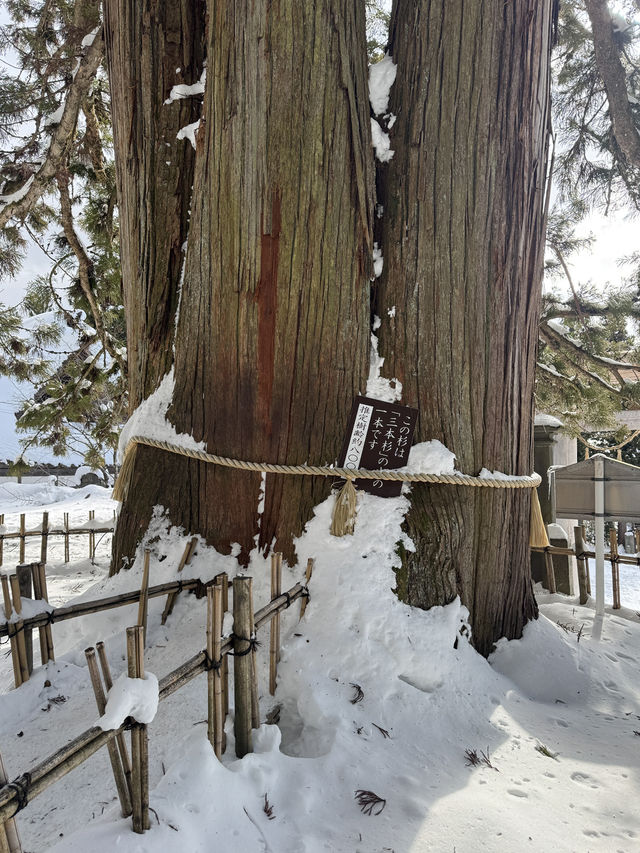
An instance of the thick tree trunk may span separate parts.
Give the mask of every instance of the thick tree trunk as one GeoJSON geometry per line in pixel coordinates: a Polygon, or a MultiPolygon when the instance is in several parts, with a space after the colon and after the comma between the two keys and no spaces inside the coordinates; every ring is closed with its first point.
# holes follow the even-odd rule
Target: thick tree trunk
{"type": "MultiPolygon", "coordinates": [[[[221,0],[209,4],[208,74],[204,125],[200,128],[186,265],[176,341],[175,390],[169,416],[178,431],[204,441],[210,451],[242,459],[294,463],[324,463],[336,460],[353,396],[364,391],[368,367],[369,295],[373,174],[366,86],[366,56],[363,8],[349,0],[320,0],[302,5],[289,0],[226,3],[221,0]]],[[[329,483],[304,477],[267,477],[264,511],[258,518],[260,475],[225,471],[211,466],[145,450],[141,452],[130,492],[131,500],[122,506],[117,564],[132,551],[156,503],[167,507],[172,521],[203,535],[225,554],[238,542],[243,564],[257,539],[264,550],[274,542],[291,563],[295,558],[292,537],[300,533],[314,506],[327,492],[329,483]]]]}
{"type": "Polygon", "coordinates": [[[187,235],[189,206],[196,154],[188,141],[176,139],[180,128],[196,121],[201,113],[201,100],[193,97],[164,104],[176,82],[195,83],[203,72],[205,43],[205,0],[104,0],[106,54],[110,83],[119,211],[121,265],[126,318],[129,376],[129,407],[132,412],[155,388],[172,364],[174,328],[180,277],[184,259],[183,246],[187,235]]]}
{"type": "MultiPolygon", "coordinates": [[[[398,66],[389,109],[398,117],[390,132],[394,158],[379,169],[379,201],[385,206],[379,234],[385,265],[378,287],[376,313],[381,317],[380,348],[386,374],[403,382],[403,403],[419,407],[418,440],[439,439],[457,455],[459,470],[475,474],[483,467],[511,474],[528,474],[532,468],[533,386],[544,238],[552,0],[463,2],[396,0],[393,7],[389,50],[398,66]]],[[[444,603],[459,595],[470,610],[475,647],[485,655],[500,636],[517,637],[537,611],[530,581],[528,539],[530,493],[523,491],[418,486],[413,488],[407,529],[416,546],[415,554],[404,552],[397,576],[399,596],[421,608],[444,603]]]]}

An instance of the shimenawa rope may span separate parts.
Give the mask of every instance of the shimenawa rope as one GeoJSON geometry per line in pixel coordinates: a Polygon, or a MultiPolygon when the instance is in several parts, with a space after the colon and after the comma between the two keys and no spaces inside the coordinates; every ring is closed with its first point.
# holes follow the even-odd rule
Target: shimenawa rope
{"type": "Polygon", "coordinates": [[[416,482],[485,488],[513,489],[532,488],[530,544],[539,547],[548,547],[549,543],[541,513],[536,488],[542,481],[538,474],[509,478],[481,477],[463,474],[435,474],[389,470],[350,469],[330,466],[292,465],[238,460],[136,434],[130,438],[126,446],[122,466],[113,490],[113,498],[121,502],[126,498],[134,466],[137,445],[143,445],[190,458],[224,467],[256,472],[344,478],[346,483],[337,497],[331,531],[338,536],[353,532],[355,519],[356,493],[353,483],[353,479],[387,480],[405,482],[416,482]]]}

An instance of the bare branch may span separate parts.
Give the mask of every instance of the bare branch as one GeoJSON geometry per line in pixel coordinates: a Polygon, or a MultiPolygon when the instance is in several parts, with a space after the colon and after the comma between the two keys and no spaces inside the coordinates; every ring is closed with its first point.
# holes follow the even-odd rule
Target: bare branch
{"type": "Polygon", "coordinates": [[[63,166],[72,143],[79,111],[103,57],[104,45],[101,29],[84,55],[79,61],[79,65],[73,80],[67,91],[63,113],[59,123],[52,132],[51,141],[46,157],[37,172],[29,179],[30,183],[27,191],[13,201],[9,200],[0,211],[0,228],[4,228],[11,218],[24,218],[35,205],[46,190],[49,183],[63,166]]]}

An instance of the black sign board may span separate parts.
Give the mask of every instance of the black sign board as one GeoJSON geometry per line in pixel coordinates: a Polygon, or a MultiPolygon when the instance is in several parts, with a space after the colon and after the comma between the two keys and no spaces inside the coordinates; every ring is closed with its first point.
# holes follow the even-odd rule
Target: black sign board
{"type": "MultiPolygon", "coordinates": [[[[416,409],[367,397],[357,396],[354,401],[340,458],[339,467],[355,469],[361,468],[370,470],[397,469],[407,464],[418,413],[416,409]]],[[[372,494],[385,497],[395,497],[401,494],[402,483],[393,481],[355,479],[356,487],[372,494]]]]}

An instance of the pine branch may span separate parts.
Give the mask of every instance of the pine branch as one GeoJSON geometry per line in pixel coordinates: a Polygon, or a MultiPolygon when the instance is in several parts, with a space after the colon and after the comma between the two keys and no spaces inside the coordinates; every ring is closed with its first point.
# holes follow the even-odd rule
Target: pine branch
{"type": "MultiPolygon", "coordinates": [[[[608,363],[600,357],[589,352],[571,339],[563,335],[543,321],[540,325],[540,334],[552,348],[558,351],[562,351],[564,355],[576,370],[591,381],[599,385],[611,393],[620,394],[622,389],[627,383],[619,377],[620,387],[616,388],[597,374],[587,369],[580,363],[579,359],[586,359],[607,372],[616,374],[615,367],[608,363]]],[[[640,370],[640,367],[631,364],[624,366],[629,368],[640,370]]]]}
{"type": "Polygon", "coordinates": [[[102,29],[96,35],[92,43],[80,60],[73,80],[67,91],[63,113],[59,123],[52,131],[50,146],[41,167],[29,179],[30,183],[26,192],[15,200],[8,200],[0,210],[0,228],[4,228],[11,218],[25,218],[47,189],[49,183],[64,165],[72,145],[74,133],[80,109],[103,58],[104,46],[102,29]]]}
{"type": "Polygon", "coordinates": [[[73,219],[72,206],[69,191],[69,174],[61,171],[56,178],[60,195],[61,207],[61,218],[65,235],[78,261],[79,279],[82,290],[89,304],[96,330],[105,351],[117,362],[123,376],[126,376],[126,365],[120,355],[117,348],[113,346],[110,336],[105,328],[101,310],[94,295],[92,283],[93,273],[93,265],[75,230],[73,219]]]}

